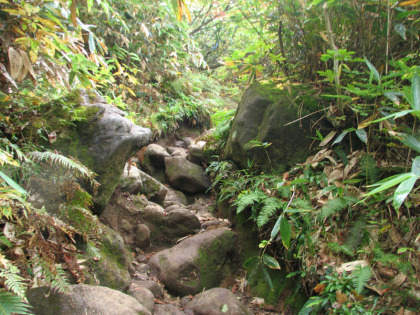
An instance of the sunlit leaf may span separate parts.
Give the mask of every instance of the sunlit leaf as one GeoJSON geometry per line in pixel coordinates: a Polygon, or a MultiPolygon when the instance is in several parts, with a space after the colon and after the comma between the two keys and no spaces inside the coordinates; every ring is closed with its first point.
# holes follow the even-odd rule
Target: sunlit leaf
{"type": "Polygon", "coordinates": [[[277,260],[274,258],[266,254],[264,254],[262,258],[265,265],[272,269],[281,269],[281,268],[277,260]]]}
{"type": "Polygon", "coordinates": [[[92,32],[89,32],[88,42],[89,46],[90,52],[93,53],[96,51],[95,41],[94,40],[94,36],[92,32]]]}
{"type": "Polygon", "coordinates": [[[399,92],[389,91],[390,92],[385,92],[384,95],[385,96],[395,104],[398,105],[400,105],[400,101],[399,96],[402,96],[403,94],[399,92]]]}
{"type": "Polygon", "coordinates": [[[418,177],[420,177],[420,156],[417,156],[414,160],[412,166],[411,172],[417,176],[418,177]]]}
{"type": "Polygon", "coordinates": [[[343,131],[335,140],[332,144],[333,145],[341,142],[348,132],[349,131],[343,131]]]}
{"type": "Polygon", "coordinates": [[[377,70],[370,61],[366,58],[365,57],[365,62],[369,68],[374,79],[378,82],[380,82],[380,76],[378,71],[377,70]]]}
{"type": "Polygon", "coordinates": [[[21,187],[21,186],[8,176],[4,173],[1,170],[0,173],[0,177],[10,186],[18,192],[23,195],[25,195],[27,194],[26,190],[21,187]]]}
{"type": "Polygon", "coordinates": [[[380,186],[366,194],[363,196],[365,197],[381,192],[400,183],[414,175],[411,173],[405,173],[403,174],[399,174],[386,179],[379,182],[371,186],[380,186]]]}
{"type": "Polygon", "coordinates": [[[414,175],[407,179],[400,183],[400,184],[395,191],[393,197],[393,206],[397,211],[401,206],[402,204],[413,188],[416,181],[417,181],[418,177],[413,174],[414,175]]]}
{"type": "Polygon", "coordinates": [[[274,239],[277,235],[280,229],[280,225],[281,217],[283,216],[280,216],[277,220],[271,232],[271,236],[270,234],[271,239],[274,239]]]}
{"type": "Polygon", "coordinates": [[[366,131],[363,129],[358,129],[357,131],[356,129],[356,134],[361,141],[366,144],[367,144],[368,137],[366,131]]]}
{"type": "Polygon", "coordinates": [[[394,25],[394,28],[397,33],[405,40],[407,39],[406,36],[406,29],[404,25],[400,23],[398,23],[394,25]]]}

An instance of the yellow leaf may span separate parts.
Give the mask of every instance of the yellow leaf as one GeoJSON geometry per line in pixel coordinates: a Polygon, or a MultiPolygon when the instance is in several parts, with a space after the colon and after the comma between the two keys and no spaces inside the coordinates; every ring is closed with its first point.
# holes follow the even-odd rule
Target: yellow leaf
{"type": "Polygon", "coordinates": [[[420,4],[420,0],[408,0],[410,1],[406,1],[399,3],[399,6],[407,6],[411,5],[415,6],[420,4]]]}
{"type": "Polygon", "coordinates": [[[358,129],[362,129],[368,126],[369,124],[370,126],[371,121],[375,120],[377,118],[377,114],[375,114],[371,116],[362,122],[358,125],[358,129]]]}
{"type": "Polygon", "coordinates": [[[17,10],[11,9],[2,9],[2,11],[6,12],[12,15],[19,15],[26,16],[26,11],[22,9],[17,10]]]}
{"type": "Polygon", "coordinates": [[[33,64],[37,62],[36,61],[38,60],[38,57],[36,53],[32,50],[29,51],[29,56],[30,60],[33,64]]]}
{"type": "Polygon", "coordinates": [[[1,3],[9,4],[9,1],[5,0],[0,0],[0,4],[1,3]]]}
{"type": "Polygon", "coordinates": [[[39,22],[40,22],[47,27],[52,30],[54,30],[57,25],[57,24],[52,21],[51,20],[39,17],[38,18],[39,22]]]}
{"type": "Polygon", "coordinates": [[[128,87],[126,87],[126,88],[132,96],[136,97],[136,95],[132,89],[128,87]]]}
{"type": "Polygon", "coordinates": [[[78,0],[72,0],[71,9],[71,21],[73,25],[73,26],[77,28],[77,11],[76,13],[77,8],[77,4],[78,0]]]}

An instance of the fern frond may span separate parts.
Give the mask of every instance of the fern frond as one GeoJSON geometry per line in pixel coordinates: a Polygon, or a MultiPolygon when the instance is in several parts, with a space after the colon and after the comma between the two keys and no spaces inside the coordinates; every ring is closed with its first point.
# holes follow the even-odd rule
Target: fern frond
{"type": "Polygon", "coordinates": [[[363,289],[367,284],[370,280],[372,276],[372,272],[370,267],[368,266],[363,266],[365,267],[358,266],[358,268],[353,271],[352,274],[352,284],[355,290],[360,295],[363,289]]]}
{"type": "Polygon", "coordinates": [[[97,184],[94,178],[97,175],[85,166],[78,161],[50,151],[39,152],[38,151],[28,153],[31,158],[38,162],[46,160],[53,164],[58,164],[70,170],[76,171],[82,178],[90,180],[91,184],[97,184]]]}
{"type": "Polygon", "coordinates": [[[263,201],[263,206],[257,217],[257,224],[258,228],[260,228],[268,222],[270,218],[274,215],[277,210],[282,208],[285,204],[285,203],[280,201],[279,199],[273,197],[269,197],[263,201]]]}
{"type": "Polygon", "coordinates": [[[269,198],[260,190],[250,190],[240,193],[234,203],[234,205],[238,207],[237,208],[237,214],[241,213],[243,210],[249,206],[256,204],[260,204],[264,199],[269,198]]]}
{"type": "Polygon", "coordinates": [[[39,266],[42,270],[42,274],[44,277],[44,281],[53,289],[59,292],[65,293],[69,291],[70,285],[67,278],[67,275],[60,265],[47,262],[47,261],[41,258],[36,258],[35,262],[35,266],[39,266]]]}
{"type": "Polygon", "coordinates": [[[330,200],[322,207],[320,215],[318,217],[321,221],[326,218],[344,209],[357,202],[358,201],[356,198],[348,196],[342,196],[344,197],[339,197],[330,200]]]}
{"type": "Polygon", "coordinates": [[[349,246],[345,244],[341,245],[335,242],[332,242],[327,244],[327,245],[333,252],[338,253],[342,253],[350,256],[354,256],[354,252],[349,246]]]}
{"type": "Polygon", "coordinates": [[[0,313],[1,315],[24,314],[33,314],[30,310],[32,306],[25,304],[23,300],[20,296],[9,293],[8,292],[0,291],[0,313]]]}
{"type": "Polygon", "coordinates": [[[345,242],[346,245],[353,250],[355,250],[361,246],[363,242],[363,239],[365,235],[366,231],[365,226],[366,228],[366,223],[363,221],[357,221],[350,230],[345,242]]]}
{"type": "Polygon", "coordinates": [[[3,266],[0,270],[0,278],[5,278],[4,283],[8,290],[19,296],[23,298],[25,297],[26,287],[24,282],[24,278],[19,275],[20,271],[18,268],[2,256],[0,256],[3,266]]]}

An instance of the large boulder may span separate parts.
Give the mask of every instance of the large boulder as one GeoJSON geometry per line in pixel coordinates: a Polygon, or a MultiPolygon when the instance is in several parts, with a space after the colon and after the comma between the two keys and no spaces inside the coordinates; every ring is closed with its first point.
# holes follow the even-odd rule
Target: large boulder
{"type": "Polygon", "coordinates": [[[119,193],[115,193],[103,212],[100,216],[101,221],[119,233],[123,238],[126,245],[135,245],[141,237],[140,235],[136,235],[139,230],[143,230],[145,229],[138,225],[141,220],[143,210],[150,204],[144,196],[138,195],[131,195],[119,193]]]}
{"type": "Polygon", "coordinates": [[[152,172],[157,169],[163,169],[164,167],[164,160],[165,158],[170,156],[170,155],[165,148],[157,144],[151,144],[147,146],[144,156],[143,162],[142,164],[147,170],[152,172]]]}
{"type": "Polygon", "coordinates": [[[278,88],[275,83],[256,82],[249,87],[243,95],[234,118],[225,150],[226,157],[236,162],[243,168],[249,167],[249,162],[262,169],[275,168],[284,171],[290,166],[303,161],[308,155],[308,149],[311,141],[310,136],[311,123],[316,116],[304,117],[308,114],[320,109],[316,100],[311,93],[311,89],[300,86],[292,86],[290,95],[288,89],[278,88]]]}
{"type": "Polygon", "coordinates": [[[194,299],[185,305],[185,310],[192,310],[193,314],[196,315],[249,315],[253,314],[252,312],[239,302],[237,298],[230,290],[223,288],[215,288],[208,290],[194,296],[194,299]]]}
{"type": "Polygon", "coordinates": [[[41,130],[40,126],[49,133],[50,143],[44,143],[66,155],[75,157],[91,170],[98,174],[97,179],[100,184],[94,191],[95,213],[100,215],[118,184],[118,180],[123,172],[126,160],[150,141],[151,131],[147,128],[143,128],[136,125],[124,116],[124,112],[114,106],[107,104],[103,98],[91,91],[80,89],[73,92],[61,99],[41,106],[39,110],[41,116],[34,118],[32,126],[27,128],[30,136],[35,137],[37,130],[41,130]]]}
{"type": "Polygon", "coordinates": [[[106,287],[85,285],[81,284],[71,286],[70,292],[62,293],[52,290],[46,287],[38,287],[27,291],[27,298],[33,309],[34,314],[39,315],[77,315],[96,314],[119,315],[150,315],[151,313],[133,297],[112,289],[106,287]]]}
{"type": "Polygon", "coordinates": [[[205,173],[204,168],[189,161],[185,157],[177,156],[169,157],[165,159],[166,175],[171,186],[184,192],[191,193],[195,193],[204,192],[210,188],[211,182],[209,178],[205,173]]]}
{"type": "Polygon", "coordinates": [[[150,200],[162,204],[166,196],[168,189],[161,183],[151,176],[146,173],[141,171],[136,166],[127,164],[124,169],[124,171],[120,180],[119,187],[121,191],[130,193],[131,194],[144,194],[150,200]]]}
{"type": "Polygon", "coordinates": [[[182,296],[198,293],[205,288],[207,289],[219,286],[221,281],[231,276],[232,273],[233,261],[236,254],[236,236],[231,230],[224,228],[214,230],[198,234],[186,239],[177,245],[169,249],[164,250],[153,255],[149,261],[151,274],[157,276],[169,291],[182,296]]]}
{"type": "Polygon", "coordinates": [[[94,277],[88,279],[90,283],[107,287],[121,291],[126,291],[130,285],[131,279],[129,272],[129,268],[131,264],[130,255],[126,249],[123,239],[119,234],[110,228],[104,225],[101,225],[100,244],[98,253],[99,259],[92,264],[91,271],[94,275],[94,277]]]}

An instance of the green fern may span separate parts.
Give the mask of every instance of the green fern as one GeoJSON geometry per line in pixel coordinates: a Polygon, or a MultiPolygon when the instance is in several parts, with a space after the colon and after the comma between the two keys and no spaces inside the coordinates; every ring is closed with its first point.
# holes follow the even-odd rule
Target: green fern
{"type": "Polygon", "coordinates": [[[19,275],[20,271],[16,266],[11,263],[6,259],[0,254],[1,262],[2,260],[3,266],[0,272],[0,278],[6,279],[3,281],[8,290],[19,296],[23,298],[25,297],[26,287],[24,283],[24,279],[19,275]]]}
{"type": "Polygon", "coordinates": [[[362,171],[362,175],[364,175],[366,179],[366,183],[370,184],[373,183],[377,182],[379,178],[379,173],[380,173],[378,168],[376,165],[376,160],[370,156],[371,155],[365,154],[360,161],[360,167],[362,171]]]}
{"type": "Polygon", "coordinates": [[[67,278],[67,274],[65,272],[62,268],[61,265],[48,263],[46,260],[39,258],[35,259],[35,265],[41,267],[45,282],[50,285],[51,289],[53,289],[59,292],[65,293],[69,291],[70,285],[67,278]]]}
{"type": "Polygon", "coordinates": [[[90,181],[92,185],[97,183],[94,178],[97,175],[85,166],[78,161],[50,151],[38,152],[40,151],[35,151],[28,154],[31,158],[38,162],[46,160],[54,164],[58,164],[70,170],[73,170],[77,172],[79,176],[90,181]]]}
{"type": "Polygon", "coordinates": [[[1,291],[0,292],[0,315],[24,314],[33,314],[30,310],[31,307],[29,305],[25,304],[21,297],[7,292],[1,291]]]}
{"type": "Polygon", "coordinates": [[[279,199],[273,197],[269,197],[264,200],[263,201],[263,205],[264,204],[259,213],[257,219],[257,224],[258,228],[260,228],[268,222],[270,218],[274,215],[277,210],[280,209],[285,206],[285,203],[280,201],[279,199]]]}
{"type": "Polygon", "coordinates": [[[365,267],[358,266],[358,268],[353,271],[352,274],[352,284],[355,290],[359,295],[367,284],[370,280],[372,276],[372,272],[370,267],[368,266],[363,266],[365,267]]]}
{"type": "Polygon", "coordinates": [[[357,202],[358,201],[356,198],[348,196],[342,196],[344,197],[339,197],[330,200],[322,207],[320,215],[318,217],[321,221],[330,216],[344,209],[357,202]]]}
{"type": "Polygon", "coordinates": [[[333,252],[338,253],[342,253],[353,257],[355,255],[353,249],[351,248],[346,244],[339,244],[336,242],[332,242],[327,244],[327,245],[333,252]]]}
{"type": "Polygon", "coordinates": [[[237,214],[241,213],[244,209],[250,206],[257,204],[261,204],[264,200],[268,198],[261,190],[249,190],[239,194],[234,204],[237,208],[237,210],[236,208],[237,214]]]}
{"type": "Polygon", "coordinates": [[[355,222],[348,235],[346,238],[345,244],[354,251],[355,250],[359,248],[362,244],[366,233],[366,223],[363,221],[359,221],[355,222]]]}

